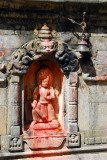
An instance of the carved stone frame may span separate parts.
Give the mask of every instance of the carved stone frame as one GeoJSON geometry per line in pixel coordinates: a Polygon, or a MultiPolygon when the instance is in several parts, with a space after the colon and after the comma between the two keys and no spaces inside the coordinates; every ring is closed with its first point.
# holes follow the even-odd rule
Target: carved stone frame
{"type": "MultiPolygon", "coordinates": [[[[10,98],[8,106],[9,107],[11,108],[11,117],[10,134],[8,138],[8,150],[11,151],[22,151],[23,149],[23,137],[21,136],[23,132],[24,126],[24,78],[23,78],[31,64],[37,59],[44,57],[45,55],[39,54],[39,55],[35,53],[32,47],[33,41],[30,41],[30,42],[26,44],[21,48],[16,51],[13,55],[7,66],[7,71],[9,72],[10,76],[8,97],[10,98]]],[[[57,50],[54,55],[50,55],[50,60],[58,64],[64,75],[64,90],[65,88],[64,94],[68,93],[66,99],[63,99],[66,101],[64,105],[65,107],[63,113],[65,112],[65,108],[66,108],[66,116],[64,116],[64,121],[66,121],[68,125],[66,126],[65,124],[64,129],[66,133],[66,145],[67,147],[71,147],[80,146],[80,135],[78,131],[78,76],[77,72],[74,72],[78,64],[78,61],[74,53],[68,49],[67,45],[66,45],[61,42],[61,48],[57,48],[57,50]],[[68,63],[64,62],[67,57],[68,63]]],[[[48,54],[48,56],[46,55],[47,60],[49,56],[48,54]]]]}
{"type": "MultiPolygon", "coordinates": [[[[24,119],[24,93],[23,84],[21,84],[20,80],[23,79],[22,76],[15,75],[11,75],[10,88],[10,94],[12,95],[10,100],[11,106],[11,135],[8,136],[8,150],[11,151],[22,151],[23,149],[23,138],[21,135],[23,131],[24,119]]],[[[66,139],[66,146],[69,147],[73,147],[80,146],[80,134],[78,131],[78,76],[77,72],[70,72],[69,77],[68,89],[66,90],[69,90],[68,94],[68,99],[66,104],[67,114],[68,127],[67,129],[68,131],[66,139]]]]}

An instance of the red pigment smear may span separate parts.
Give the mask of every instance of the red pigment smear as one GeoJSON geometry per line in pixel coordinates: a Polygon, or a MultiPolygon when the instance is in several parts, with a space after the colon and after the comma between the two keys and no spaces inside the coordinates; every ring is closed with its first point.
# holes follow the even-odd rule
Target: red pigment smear
{"type": "Polygon", "coordinates": [[[1,32],[2,37],[4,34],[4,32],[1,32]]]}
{"type": "Polygon", "coordinates": [[[0,51],[0,57],[4,56],[6,54],[2,51],[0,51]]]}
{"type": "Polygon", "coordinates": [[[11,53],[11,50],[7,48],[5,48],[5,52],[7,53],[11,53]]]}

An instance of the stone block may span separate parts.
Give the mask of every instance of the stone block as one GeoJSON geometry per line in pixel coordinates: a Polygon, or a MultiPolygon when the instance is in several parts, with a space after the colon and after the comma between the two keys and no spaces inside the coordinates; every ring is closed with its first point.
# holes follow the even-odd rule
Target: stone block
{"type": "Polygon", "coordinates": [[[68,116],[69,120],[73,121],[77,121],[77,105],[69,105],[68,114],[68,116]]]}
{"type": "Polygon", "coordinates": [[[9,107],[7,118],[7,123],[8,121],[7,126],[7,135],[10,135],[11,133],[11,112],[9,107]]]}
{"type": "Polygon", "coordinates": [[[44,149],[49,148],[56,148],[60,147],[63,143],[65,139],[65,136],[61,135],[55,135],[57,136],[51,135],[45,135],[45,134],[41,136],[36,136],[31,138],[31,136],[25,140],[23,141],[26,141],[31,149],[39,149],[42,148],[40,149],[46,148],[44,149]]]}
{"type": "Polygon", "coordinates": [[[84,102],[82,98],[81,102],[79,102],[78,107],[79,105],[78,110],[78,123],[79,129],[80,131],[84,131],[89,130],[90,125],[89,120],[90,122],[89,108],[90,106],[88,102],[84,102]]]}
{"type": "Polygon", "coordinates": [[[1,150],[4,150],[2,151],[7,150],[7,136],[1,136],[1,150]]]}
{"type": "Polygon", "coordinates": [[[107,51],[98,51],[95,59],[97,65],[103,65],[103,66],[107,65],[107,51]]]}
{"type": "Polygon", "coordinates": [[[92,45],[92,50],[98,51],[96,50],[102,51],[100,50],[105,51],[107,50],[107,41],[106,37],[90,37],[90,41],[92,45]]]}
{"type": "Polygon", "coordinates": [[[96,65],[96,75],[99,76],[106,76],[107,74],[107,65],[103,66],[105,65],[96,65]]]}
{"type": "Polygon", "coordinates": [[[104,131],[102,130],[92,130],[91,138],[92,137],[103,137],[104,131]]]}
{"type": "Polygon", "coordinates": [[[77,87],[69,87],[69,103],[74,103],[72,102],[76,103],[77,101],[77,87]]]}
{"type": "Polygon", "coordinates": [[[70,75],[70,84],[73,85],[71,84],[76,84],[77,85],[78,80],[78,76],[77,72],[71,72],[70,75]]]}
{"type": "Polygon", "coordinates": [[[107,115],[106,117],[107,113],[107,106],[106,108],[107,104],[105,103],[94,103],[90,104],[90,112],[89,110],[90,119],[89,123],[90,125],[90,129],[99,130],[103,130],[107,129],[106,123],[107,121],[107,115]]]}
{"type": "Polygon", "coordinates": [[[107,55],[106,57],[107,51],[98,51],[95,58],[94,57],[96,71],[96,74],[99,76],[107,75],[107,55]]]}
{"type": "Polygon", "coordinates": [[[95,144],[95,138],[93,137],[91,138],[89,138],[89,144],[91,145],[95,144]]]}
{"type": "Polygon", "coordinates": [[[15,35],[21,35],[21,31],[19,30],[15,30],[14,34],[15,32],[15,35]]]}
{"type": "Polygon", "coordinates": [[[34,32],[32,31],[27,31],[21,30],[21,35],[32,35],[33,38],[34,32]]]}
{"type": "Polygon", "coordinates": [[[107,36],[106,32],[105,34],[101,33],[96,33],[98,34],[94,33],[91,33],[91,37],[107,37],[107,36]]]}
{"type": "Polygon", "coordinates": [[[78,132],[78,127],[77,123],[70,123],[69,126],[69,132],[78,132]]]}
{"type": "Polygon", "coordinates": [[[106,137],[107,135],[107,130],[103,130],[103,137],[106,137]]]}
{"type": "Polygon", "coordinates": [[[8,150],[11,152],[18,151],[22,151],[23,149],[23,144],[22,137],[16,136],[8,136],[8,150]]]}
{"type": "Polygon", "coordinates": [[[92,135],[92,131],[90,130],[84,132],[84,137],[87,138],[94,137],[92,135]]]}
{"type": "Polygon", "coordinates": [[[6,36],[8,35],[2,35],[4,36],[0,35],[0,48],[3,49],[9,49],[7,50],[11,49],[15,49],[20,47],[27,42],[33,39],[32,35],[27,36],[29,35],[10,35],[6,36]]]}
{"type": "Polygon", "coordinates": [[[89,138],[85,138],[84,144],[85,143],[87,146],[89,143],[89,138]]]}
{"type": "Polygon", "coordinates": [[[14,34],[14,30],[0,30],[1,35],[13,35],[14,34]]]}
{"type": "Polygon", "coordinates": [[[18,76],[13,76],[12,74],[11,78],[11,82],[14,83],[19,83],[20,81],[20,77],[18,76]]]}
{"type": "Polygon", "coordinates": [[[19,107],[17,106],[13,106],[15,107],[10,107],[12,108],[11,113],[11,123],[12,125],[16,125],[16,126],[20,124],[20,105],[19,107]]]}
{"type": "Polygon", "coordinates": [[[16,105],[14,106],[19,106],[20,104],[20,86],[16,84],[12,84],[11,91],[11,102],[12,106],[16,105]]]}
{"type": "Polygon", "coordinates": [[[20,134],[20,126],[11,126],[11,135],[14,136],[19,136],[20,134]]]}
{"type": "Polygon", "coordinates": [[[89,87],[91,87],[85,83],[84,80],[83,81],[81,77],[79,78],[79,82],[78,95],[78,103],[80,103],[80,106],[84,105],[84,101],[85,103],[89,102],[90,98],[89,88],[90,89],[89,87]]]}
{"type": "Polygon", "coordinates": [[[107,137],[102,137],[102,144],[106,144],[107,142],[107,137]]]}
{"type": "Polygon", "coordinates": [[[93,86],[93,90],[91,86],[89,90],[90,93],[89,98],[89,102],[92,103],[106,103],[107,101],[107,97],[106,99],[107,95],[107,86],[105,84],[107,83],[102,82],[104,83],[99,83],[95,86],[93,86]]]}
{"type": "Polygon", "coordinates": [[[102,142],[102,141],[101,137],[95,137],[95,144],[101,144],[102,142]]]}
{"type": "Polygon", "coordinates": [[[5,86],[3,87],[2,85],[2,89],[0,86],[0,106],[6,106],[7,102],[6,97],[6,90],[5,86]]]}
{"type": "Polygon", "coordinates": [[[66,145],[69,149],[69,147],[73,147],[80,146],[80,133],[78,132],[74,132],[70,133],[67,137],[66,141],[66,145]]]}
{"type": "Polygon", "coordinates": [[[85,132],[81,131],[81,146],[84,146],[84,133],[85,132]]]}
{"type": "Polygon", "coordinates": [[[6,133],[6,121],[7,111],[6,107],[0,107],[0,133],[1,135],[5,135],[6,133]]]}

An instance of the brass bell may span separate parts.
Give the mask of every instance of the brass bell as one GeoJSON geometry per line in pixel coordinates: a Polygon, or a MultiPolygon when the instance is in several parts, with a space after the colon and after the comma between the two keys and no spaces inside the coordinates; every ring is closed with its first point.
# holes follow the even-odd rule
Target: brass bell
{"type": "Polygon", "coordinates": [[[86,41],[82,38],[78,43],[77,51],[78,51],[82,53],[87,52],[89,52],[89,48],[86,46],[88,45],[86,41]]]}

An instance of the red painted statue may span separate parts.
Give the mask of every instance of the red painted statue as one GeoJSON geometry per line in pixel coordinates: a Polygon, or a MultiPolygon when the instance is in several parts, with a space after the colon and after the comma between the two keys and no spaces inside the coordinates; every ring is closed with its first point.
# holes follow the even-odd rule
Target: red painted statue
{"type": "Polygon", "coordinates": [[[55,117],[55,112],[52,104],[52,100],[57,96],[58,96],[58,91],[52,87],[53,75],[49,68],[44,68],[40,70],[37,76],[37,79],[38,87],[35,88],[33,95],[33,101],[31,105],[33,109],[32,110],[33,121],[30,126],[30,128],[31,128],[35,129],[35,125],[38,123],[44,123],[57,124],[57,128],[58,127],[58,123],[59,124],[57,120],[55,120],[56,116],[55,117]]]}

